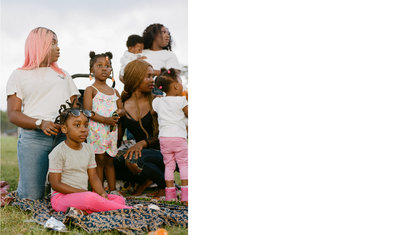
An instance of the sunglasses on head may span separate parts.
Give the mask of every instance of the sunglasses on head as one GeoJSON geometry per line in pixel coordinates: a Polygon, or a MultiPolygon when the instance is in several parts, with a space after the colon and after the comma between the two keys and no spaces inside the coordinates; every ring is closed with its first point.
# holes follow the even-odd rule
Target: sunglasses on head
{"type": "Polygon", "coordinates": [[[92,111],[80,108],[68,108],[62,112],[62,114],[56,118],[55,123],[61,124],[65,122],[70,112],[73,116],[77,116],[76,117],[81,115],[81,113],[88,118],[94,116],[92,112],[92,111]]]}
{"type": "Polygon", "coordinates": [[[81,114],[81,113],[85,116],[89,118],[92,117],[92,112],[89,110],[77,108],[70,108],[65,110],[66,114],[67,117],[68,113],[70,113],[75,116],[80,116],[81,114]]]}

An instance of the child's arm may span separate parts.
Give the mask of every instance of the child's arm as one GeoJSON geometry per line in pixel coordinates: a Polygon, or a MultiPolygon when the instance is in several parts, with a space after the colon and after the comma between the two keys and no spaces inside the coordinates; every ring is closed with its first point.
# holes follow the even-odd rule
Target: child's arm
{"type": "Polygon", "coordinates": [[[186,117],[188,117],[188,105],[186,106],[182,109],[186,117]]]}
{"type": "Polygon", "coordinates": [[[125,127],[121,124],[123,123],[119,123],[118,126],[118,134],[117,147],[120,147],[122,143],[123,138],[125,131],[125,127]]]}
{"type": "Polygon", "coordinates": [[[96,172],[96,168],[89,168],[87,171],[89,179],[90,184],[93,190],[101,196],[107,199],[108,199],[107,194],[104,189],[100,180],[96,172]]]}
{"type": "Polygon", "coordinates": [[[61,182],[61,174],[63,173],[56,173],[50,172],[49,175],[49,179],[51,186],[55,191],[65,194],[81,192],[86,192],[87,190],[82,189],[78,189],[68,185],[61,182]]]}
{"type": "Polygon", "coordinates": [[[71,104],[73,104],[73,108],[77,108],[78,107],[77,102],[78,104],[78,100],[77,95],[72,96],[70,98],[71,104]]]}
{"type": "Polygon", "coordinates": [[[121,98],[119,93],[116,89],[115,92],[116,90],[116,95],[120,98],[117,101],[117,112],[119,116],[120,117],[124,117],[126,114],[125,110],[124,110],[121,98]]]}
{"type": "MultiPolygon", "coordinates": [[[[95,90],[90,86],[88,87],[87,87],[84,93],[83,105],[84,109],[90,110],[92,111],[92,101],[95,94],[95,90]]],[[[92,112],[94,113],[94,115],[92,115],[91,119],[97,122],[103,123],[107,125],[114,126],[115,126],[118,121],[119,117],[105,117],[97,113],[92,112]]]]}

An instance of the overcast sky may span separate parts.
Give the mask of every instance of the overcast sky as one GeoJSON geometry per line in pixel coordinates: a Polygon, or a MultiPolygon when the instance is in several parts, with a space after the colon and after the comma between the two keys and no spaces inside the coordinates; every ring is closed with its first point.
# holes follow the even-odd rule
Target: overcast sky
{"type": "MultiPolygon", "coordinates": [[[[59,66],[71,74],[78,73],[88,73],[89,51],[93,50],[97,53],[109,51],[113,53],[113,65],[115,73],[119,72],[120,65],[119,60],[126,48],[125,44],[128,36],[132,34],[141,34],[146,27],[153,23],[160,23],[164,25],[170,30],[173,42],[172,49],[177,56],[179,61],[183,65],[187,65],[188,27],[187,0],[171,0],[167,1],[157,0],[135,1],[121,0],[106,1],[102,0],[76,0],[62,1],[42,0],[38,1],[20,0],[1,0],[0,37],[1,51],[0,55],[1,89],[0,109],[5,110],[6,106],[5,85],[12,71],[22,65],[24,61],[24,44],[27,36],[32,29],[39,26],[43,26],[52,29],[58,36],[61,55],[58,61],[59,66]]],[[[76,80],[78,88],[83,88],[92,83],[88,81],[76,80]]],[[[120,92],[123,86],[118,79],[116,87],[120,92]]]]}

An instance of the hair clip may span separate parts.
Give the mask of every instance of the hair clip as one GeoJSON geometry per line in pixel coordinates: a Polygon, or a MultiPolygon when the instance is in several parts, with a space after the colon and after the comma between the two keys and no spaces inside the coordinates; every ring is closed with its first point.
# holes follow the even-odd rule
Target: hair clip
{"type": "Polygon", "coordinates": [[[169,71],[171,70],[166,71],[168,72],[168,74],[172,73],[169,71]]]}
{"type": "Polygon", "coordinates": [[[162,88],[161,84],[159,87],[160,91],[162,88]]]}

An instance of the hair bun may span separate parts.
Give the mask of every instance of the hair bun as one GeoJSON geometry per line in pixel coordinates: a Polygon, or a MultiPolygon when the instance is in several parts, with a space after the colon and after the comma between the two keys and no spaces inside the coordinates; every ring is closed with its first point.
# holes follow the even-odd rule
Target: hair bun
{"type": "Polygon", "coordinates": [[[168,70],[164,67],[163,66],[160,70],[160,74],[161,74],[167,71],[168,70]]]}
{"type": "Polygon", "coordinates": [[[95,56],[96,55],[94,51],[90,51],[89,56],[92,60],[95,56]]]}
{"type": "Polygon", "coordinates": [[[107,52],[104,54],[110,58],[108,59],[112,59],[113,57],[112,53],[111,52],[107,52]]]}
{"type": "Polygon", "coordinates": [[[168,70],[170,75],[175,78],[176,76],[176,70],[172,68],[171,68],[168,70]]]}

